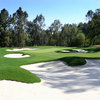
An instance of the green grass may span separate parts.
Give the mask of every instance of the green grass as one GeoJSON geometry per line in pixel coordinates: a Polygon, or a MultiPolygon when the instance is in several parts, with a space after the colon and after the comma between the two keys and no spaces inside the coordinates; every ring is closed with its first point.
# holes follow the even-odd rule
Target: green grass
{"type": "Polygon", "coordinates": [[[86,62],[85,58],[79,57],[66,57],[59,59],[65,62],[70,66],[76,66],[85,65],[86,63],[86,62]]]}
{"type": "MultiPolygon", "coordinates": [[[[0,48],[0,80],[11,80],[23,82],[30,83],[40,82],[40,79],[35,75],[28,71],[19,67],[22,65],[33,64],[33,63],[46,62],[56,60],[58,60],[65,57],[68,57],[70,58],[70,60],[67,58],[66,62],[69,64],[71,63],[72,64],[71,66],[78,63],[75,63],[80,60],[75,58],[72,62],[70,62],[73,58],[73,57],[90,58],[100,58],[100,52],[99,50],[100,48],[95,48],[95,49],[91,47],[87,48],[82,48],[85,49],[90,50],[90,52],[88,53],[62,53],[57,51],[59,51],[67,49],[77,49],[77,47],[64,47],[48,46],[38,46],[36,47],[28,47],[31,48],[39,48],[41,49],[26,51],[26,50],[18,52],[9,52],[5,50],[9,48],[0,48]],[[28,58],[6,58],[2,57],[6,54],[10,54],[11,53],[19,53],[28,54],[32,56],[28,58]]],[[[81,64],[82,63],[80,59],[81,64]]]]}

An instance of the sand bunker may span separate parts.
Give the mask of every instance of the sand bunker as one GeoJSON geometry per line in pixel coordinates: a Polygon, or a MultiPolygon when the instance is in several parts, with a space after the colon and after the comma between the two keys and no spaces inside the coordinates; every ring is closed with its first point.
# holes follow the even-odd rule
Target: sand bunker
{"type": "Polygon", "coordinates": [[[60,52],[67,53],[87,53],[88,51],[87,50],[79,49],[75,49],[71,50],[63,50],[60,52]]]}
{"type": "Polygon", "coordinates": [[[5,51],[17,51],[28,50],[37,50],[39,48],[20,48],[18,49],[8,49],[5,51]]]}
{"type": "Polygon", "coordinates": [[[30,55],[17,54],[6,54],[8,55],[4,55],[4,57],[9,58],[21,58],[30,57],[30,55]]]}
{"type": "Polygon", "coordinates": [[[66,50],[62,50],[61,52],[66,53],[70,53],[71,51],[66,50]]]}
{"type": "Polygon", "coordinates": [[[29,84],[25,83],[18,82],[5,80],[1,81],[0,82],[0,100],[100,100],[100,60],[87,60],[87,64],[83,66],[77,67],[71,67],[67,66],[64,62],[60,61],[55,61],[43,63],[39,63],[35,64],[21,66],[21,68],[24,68],[35,74],[39,77],[41,78],[42,82],[40,83],[29,84]]]}
{"type": "Polygon", "coordinates": [[[79,49],[73,49],[74,52],[85,53],[89,52],[87,50],[79,49]]]}

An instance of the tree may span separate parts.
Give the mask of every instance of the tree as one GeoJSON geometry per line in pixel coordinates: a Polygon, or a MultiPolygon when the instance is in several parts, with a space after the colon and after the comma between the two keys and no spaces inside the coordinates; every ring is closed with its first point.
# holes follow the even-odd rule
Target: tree
{"type": "Polygon", "coordinates": [[[63,46],[68,46],[68,42],[69,34],[69,25],[64,25],[62,28],[62,30],[60,34],[60,45],[63,46]]]}
{"type": "Polygon", "coordinates": [[[19,7],[19,8],[13,15],[14,23],[13,27],[14,25],[14,31],[17,37],[17,44],[15,45],[22,47],[20,46],[25,46],[25,38],[26,40],[25,28],[27,20],[28,15],[26,11],[24,12],[23,12],[21,7],[19,7]]]}
{"type": "Polygon", "coordinates": [[[100,9],[96,9],[94,13],[92,10],[89,10],[86,15],[86,17],[88,20],[88,22],[86,23],[82,23],[82,22],[77,25],[75,24],[65,24],[63,27],[59,20],[54,20],[54,21],[51,25],[46,31],[44,27],[45,25],[45,19],[43,15],[41,14],[36,16],[36,17],[33,21],[29,21],[27,20],[28,16],[27,12],[22,10],[22,9],[20,6],[19,8],[13,15],[9,15],[8,11],[6,9],[2,9],[0,13],[0,47],[11,46],[17,46],[21,47],[24,46],[28,46],[41,45],[39,46],[45,45],[49,45],[66,46],[87,46],[91,45],[98,44],[100,43],[99,36],[100,38],[100,9]]]}
{"type": "Polygon", "coordinates": [[[43,15],[39,14],[41,15],[37,15],[35,19],[34,19],[32,23],[31,21],[27,23],[27,31],[29,35],[30,33],[31,45],[43,45],[44,37],[44,33],[45,35],[44,30],[45,29],[43,29],[45,25],[44,23],[45,19],[43,15]]]}
{"type": "Polygon", "coordinates": [[[95,35],[94,41],[95,46],[96,45],[100,45],[100,35],[96,36],[95,35]]]}
{"type": "Polygon", "coordinates": [[[10,44],[10,35],[11,35],[9,30],[10,26],[10,17],[8,11],[6,9],[2,9],[0,15],[0,45],[3,47],[11,45],[10,44]]]}
{"type": "Polygon", "coordinates": [[[56,41],[55,43],[53,42],[52,44],[52,34],[50,30],[48,29],[46,30],[45,31],[46,35],[45,33],[45,44],[48,45],[55,45],[56,41]]]}
{"type": "Polygon", "coordinates": [[[86,18],[89,20],[87,21],[91,21],[93,17],[94,13],[92,10],[89,10],[86,15],[86,18]]]}
{"type": "Polygon", "coordinates": [[[59,20],[54,20],[54,21],[49,28],[49,29],[52,34],[52,40],[57,42],[52,42],[56,44],[53,45],[59,45],[59,34],[60,36],[59,32],[60,34],[62,24],[61,24],[59,20]]]}
{"type": "Polygon", "coordinates": [[[93,35],[95,38],[96,35],[100,35],[100,9],[96,9],[96,10],[93,17],[92,22],[93,29],[94,33],[93,35]]]}
{"type": "Polygon", "coordinates": [[[88,25],[88,29],[89,31],[88,31],[88,36],[90,40],[90,42],[92,46],[94,44],[94,39],[95,39],[95,37],[99,36],[100,33],[100,28],[99,28],[100,27],[100,9],[96,9],[95,12],[92,13],[92,15],[90,16],[91,17],[91,21],[89,21],[87,25],[88,25]],[[91,16],[92,16],[92,17],[91,16]]]}
{"type": "Polygon", "coordinates": [[[78,33],[76,36],[76,45],[79,46],[84,46],[85,40],[85,35],[82,33],[78,33]]]}
{"type": "Polygon", "coordinates": [[[75,37],[78,31],[78,29],[76,25],[75,24],[71,25],[69,24],[65,24],[62,28],[62,30],[60,34],[60,44],[63,46],[74,46],[75,42],[74,44],[75,40],[75,37]]]}

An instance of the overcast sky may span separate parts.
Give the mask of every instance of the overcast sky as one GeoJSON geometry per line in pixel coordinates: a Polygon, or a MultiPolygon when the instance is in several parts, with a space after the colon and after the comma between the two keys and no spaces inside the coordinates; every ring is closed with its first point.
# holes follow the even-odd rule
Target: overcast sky
{"type": "Polygon", "coordinates": [[[69,23],[74,23],[78,24],[80,22],[85,22],[86,20],[85,16],[88,10],[92,10],[95,11],[95,9],[100,8],[100,0],[0,0],[0,10],[3,10],[1,9],[6,8],[9,12],[11,14],[15,12],[19,7],[22,7],[23,11],[28,11],[26,12],[30,15],[29,16],[28,20],[32,20],[31,21],[35,18],[38,13],[38,15],[42,13],[45,18],[45,22],[47,26],[50,26],[52,22],[56,19],[59,19],[60,20],[62,24],[69,23]]]}

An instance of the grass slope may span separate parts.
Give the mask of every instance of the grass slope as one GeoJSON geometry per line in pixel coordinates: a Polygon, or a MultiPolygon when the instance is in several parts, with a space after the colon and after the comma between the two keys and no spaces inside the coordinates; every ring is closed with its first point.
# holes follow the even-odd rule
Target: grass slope
{"type": "MultiPolygon", "coordinates": [[[[32,63],[44,62],[56,60],[66,57],[71,57],[71,61],[72,57],[76,57],[93,58],[100,58],[100,54],[99,49],[97,50],[93,48],[84,48],[82,49],[87,49],[91,51],[92,52],[86,53],[61,53],[56,51],[58,51],[66,49],[76,49],[76,47],[70,48],[72,47],[64,47],[48,46],[40,46],[36,47],[41,49],[27,51],[23,50],[25,51],[9,52],[5,50],[9,48],[0,48],[0,80],[5,80],[3,79],[9,80],[13,80],[22,82],[31,83],[40,82],[40,79],[35,75],[34,75],[30,72],[24,69],[20,68],[21,65],[34,64],[32,63]],[[31,57],[27,58],[6,58],[2,57],[6,54],[9,54],[12,53],[22,53],[31,55],[31,57]]],[[[37,48],[35,47],[29,47],[32,48],[37,48]]],[[[75,60],[74,58],[74,61],[75,62],[78,62],[76,61],[75,60]]],[[[67,58],[67,62],[68,64],[68,60],[67,58]]]]}
{"type": "Polygon", "coordinates": [[[85,58],[79,57],[66,57],[59,59],[65,62],[70,66],[76,66],[85,65],[86,63],[86,62],[85,58]]]}

